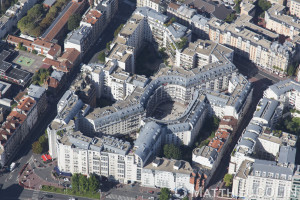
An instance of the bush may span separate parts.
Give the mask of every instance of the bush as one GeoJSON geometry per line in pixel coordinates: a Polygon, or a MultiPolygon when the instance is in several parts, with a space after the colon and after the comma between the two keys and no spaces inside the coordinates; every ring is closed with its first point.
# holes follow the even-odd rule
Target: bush
{"type": "Polygon", "coordinates": [[[269,1],[265,0],[258,0],[258,6],[264,11],[268,10],[272,5],[269,1]]]}
{"type": "Polygon", "coordinates": [[[101,54],[98,55],[98,59],[101,63],[105,63],[105,52],[103,51],[99,53],[101,54]]]}
{"type": "Polygon", "coordinates": [[[114,37],[116,37],[121,30],[123,28],[124,24],[120,24],[118,28],[116,29],[114,33],[114,37]]]}
{"type": "Polygon", "coordinates": [[[165,144],[163,149],[164,153],[164,156],[170,159],[170,158],[174,159],[179,160],[182,158],[182,153],[180,147],[178,147],[173,144],[165,144]]]}
{"type": "Polygon", "coordinates": [[[225,186],[227,187],[231,187],[232,185],[233,175],[229,174],[226,174],[224,177],[225,186]]]}

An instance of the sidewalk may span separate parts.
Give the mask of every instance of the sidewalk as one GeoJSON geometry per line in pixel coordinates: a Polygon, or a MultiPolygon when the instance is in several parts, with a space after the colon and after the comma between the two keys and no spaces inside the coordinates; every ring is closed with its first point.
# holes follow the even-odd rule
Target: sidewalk
{"type": "Polygon", "coordinates": [[[22,173],[19,177],[19,185],[23,186],[21,187],[37,190],[39,190],[43,184],[44,185],[53,186],[63,188],[57,183],[50,182],[43,179],[38,176],[35,172],[36,168],[34,167],[29,163],[22,173]]]}

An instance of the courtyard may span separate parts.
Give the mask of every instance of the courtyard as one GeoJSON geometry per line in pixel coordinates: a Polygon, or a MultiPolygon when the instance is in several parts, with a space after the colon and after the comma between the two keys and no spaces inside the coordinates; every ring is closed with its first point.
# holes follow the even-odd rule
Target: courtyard
{"type": "Polygon", "coordinates": [[[17,63],[23,66],[23,65],[27,67],[31,67],[35,60],[24,56],[19,56],[17,60],[17,63]]]}
{"type": "Polygon", "coordinates": [[[186,108],[186,106],[178,102],[174,102],[174,101],[172,102],[165,102],[158,105],[155,110],[153,116],[155,119],[162,120],[166,120],[166,121],[170,120],[174,120],[180,117],[184,112],[186,108]]]}
{"type": "Polygon", "coordinates": [[[21,69],[25,70],[29,72],[34,73],[38,70],[43,63],[43,61],[44,57],[42,56],[37,55],[29,52],[23,51],[18,51],[19,54],[12,62],[16,64],[21,67],[21,69]]]}

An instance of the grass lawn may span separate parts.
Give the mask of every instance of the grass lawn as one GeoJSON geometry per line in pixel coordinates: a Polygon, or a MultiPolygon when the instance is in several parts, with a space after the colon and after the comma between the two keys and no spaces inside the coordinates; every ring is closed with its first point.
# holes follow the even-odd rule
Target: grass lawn
{"type": "Polygon", "coordinates": [[[43,185],[41,190],[43,191],[56,193],[70,195],[81,197],[83,197],[95,199],[100,199],[100,194],[98,193],[87,192],[85,193],[75,192],[71,189],[67,189],[67,190],[60,188],[59,188],[52,186],[47,186],[43,185]]]}
{"type": "Polygon", "coordinates": [[[17,62],[16,60],[17,64],[28,67],[32,66],[32,64],[33,64],[35,60],[24,56],[20,56],[17,60],[17,62]]]}

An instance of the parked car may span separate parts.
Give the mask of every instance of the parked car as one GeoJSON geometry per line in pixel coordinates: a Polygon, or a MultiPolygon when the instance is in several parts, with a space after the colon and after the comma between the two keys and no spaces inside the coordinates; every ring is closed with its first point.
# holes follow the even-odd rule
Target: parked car
{"type": "Polygon", "coordinates": [[[147,193],[153,194],[154,192],[155,191],[150,191],[147,193]]]}
{"type": "Polygon", "coordinates": [[[69,181],[69,179],[67,178],[62,179],[65,181],[69,181]]]}

